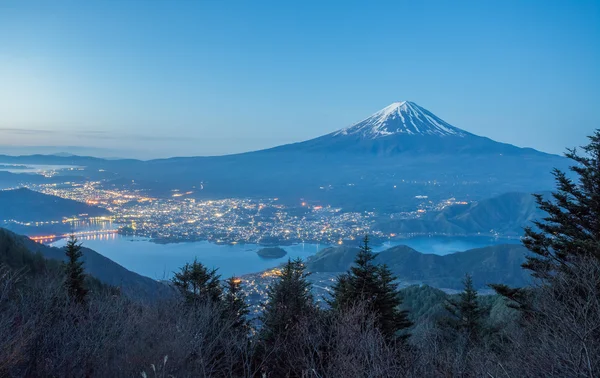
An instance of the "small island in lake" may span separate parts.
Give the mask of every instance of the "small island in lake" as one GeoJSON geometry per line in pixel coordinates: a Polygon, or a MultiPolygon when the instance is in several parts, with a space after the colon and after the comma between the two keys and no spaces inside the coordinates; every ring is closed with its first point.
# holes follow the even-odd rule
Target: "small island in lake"
{"type": "Polygon", "coordinates": [[[277,247],[268,247],[258,250],[257,253],[258,255],[263,258],[272,258],[272,259],[284,257],[287,253],[284,249],[277,247]]]}

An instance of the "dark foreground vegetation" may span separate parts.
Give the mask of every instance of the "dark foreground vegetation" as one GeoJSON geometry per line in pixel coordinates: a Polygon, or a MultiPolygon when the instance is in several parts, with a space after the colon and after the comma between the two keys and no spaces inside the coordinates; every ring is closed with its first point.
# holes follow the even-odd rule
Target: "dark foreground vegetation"
{"type": "Polygon", "coordinates": [[[335,283],[328,306],[317,306],[312,296],[303,261],[289,261],[270,290],[261,319],[249,322],[239,279],[232,278],[223,283],[217,273],[196,262],[184,266],[171,283],[173,295],[150,301],[135,300],[86,276],[78,243],[72,239],[66,249],[67,261],[61,264],[48,260],[6,240],[2,242],[0,278],[0,376],[19,377],[57,376],[62,377],[119,377],[123,376],[186,377],[600,377],[600,133],[594,134],[582,157],[571,151],[567,155],[577,163],[572,169],[579,179],[573,182],[562,172],[556,170],[557,190],[550,201],[539,196],[536,203],[548,216],[533,229],[527,229],[524,244],[531,252],[523,266],[537,279],[528,289],[494,285],[497,297],[479,297],[467,273],[462,294],[448,297],[438,291],[414,287],[398,292],[394,277],[386,266],[377,263],[366,238],[352,268],[335,283]],[[435,308],[424,304],[444,303],[435,308]]]}

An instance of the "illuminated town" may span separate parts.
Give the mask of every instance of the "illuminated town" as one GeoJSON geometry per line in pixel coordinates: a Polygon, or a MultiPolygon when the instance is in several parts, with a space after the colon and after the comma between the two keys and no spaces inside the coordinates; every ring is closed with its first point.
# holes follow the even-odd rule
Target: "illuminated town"
{"type": "MultiPolygon", "coordinates": [[[[194,198],[194,192],[174,190],[167,196],[151,196],[148,191],[127,184],[122,187],[108,187],[104,181],[89,181],[84,183],[70,182],[58,184],[29,184],[28,188],[47,194],[82,202],[109,210],[111,215],[96,220],[110,223],[110,227],[104,227],[100,230],[80,230],[80,237],[93,234],[109,235],[116,232],[148,237],[158,243],[205,240],[219,244],[232,244],[243,243],[269,245],[286,245],[303,242],[333,245],[359,239],[367,233],[380,240],[393,238],[401,235],[383,233],[375,228],[376,220],[381,215],[374,212],[347,212],[340,208],[321,204],[311,204],[299,199],[297,206],[285,205],[276,198],[262,199],[248,199],[234,198],[211,200],[194,198]]],[[[419,206],[413,211],[385,215],[397,219],[419,218],[429,211],[438,211],[449,205],[466,203],[450,199],[437,203],[428,200],[427,196],[418,196],[419,206]]],[[[65,232],[58,232],[53,234],[34,236],[39,241],[64,237],[65,232]]],[[[69,222],[74,220],[59,219],[48,222],[33,221],[25,225],[55,224],[69,222]]]]}

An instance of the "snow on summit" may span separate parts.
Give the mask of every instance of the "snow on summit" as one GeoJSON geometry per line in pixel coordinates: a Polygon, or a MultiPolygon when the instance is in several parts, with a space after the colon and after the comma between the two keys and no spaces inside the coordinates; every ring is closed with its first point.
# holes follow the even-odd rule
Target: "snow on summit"
{"type": "Polygon", "coordinates": [[[464,137],[467,133],[462,130],[452,126],[427,110],[412,102],[406,101],[393,103],[370,116],[366,119],[333,134],[336,136],[347,135],[360,135],[365,138],[372,139],[398,134],[411,135],[452,136],[464,137]]]}

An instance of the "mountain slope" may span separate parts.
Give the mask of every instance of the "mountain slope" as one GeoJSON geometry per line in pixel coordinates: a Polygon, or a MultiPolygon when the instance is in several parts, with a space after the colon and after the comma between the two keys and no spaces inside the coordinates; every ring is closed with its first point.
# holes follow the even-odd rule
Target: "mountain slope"
{"type": "Polygon", "coordinates": [[[499,196],[477,202],[460,209],[460,204],[458,209],[446,208],[439,216],[439,217],[469,232],[489,232],[492,230],[506,234],[511,234],[522,235],[524,226],[532,226],[532,220],[541,220],[546,214],[542,211],[538,209],[535,199],[532,195],[524,193],[507,193],[499,196]]]}
{"type": "MultiPolygon", "coordinates": [[[[376,262],[386,264],[401,281],[418,282],[434,287],[461,290],[465,273],[470,273],[473,277],[474,286],[479,289],[485,289],[488,283],[502,283],[514,286],[524,286],[530,282],[529,274],[520,267],[525,260],[527,251],[523,246],[510,244],[493,246],[474,249],[442,256],[431,254],[423,254],[407,246],[397,246],[380,252],[376,258],[376,262]]],[[[344,247],[330,247],[307,259],[307,269],[312,272],[342,272],[347,270],[353,263],[355,257],[358,252],[358,248],[344,247]]]]}
{"type": "MultiPolygon", "coordinates": [[[[130,271],[118,264],[96,252],[87,248],[82,249],[83,254],[84,268],[86,273],[94,277],[100,281],[111,286],[120,287],[125,294],[135,297],[149,299],[169,295],[170,291],[166,285],[149,278],[130,271]]],[[[0,227],[0,251],[4,250],[8,243],[22,247],[34,254],[39,253],[47,259],[65,261],[66,257],[63,248],[59,248],[51,247],[37,243],[26,237],[18,235],[0,227]]]]}
{"type": "Polygon", "coordinates": [[[449,124],[429,111],[410,101],[395,102],[382,109],[366,119],[351,126],[333,133],[333,136],[343,136],[357,134],[364,138],[373,139],[397,134],[420,135],[432,135],[440,137],[454,136],[455,137],[466,137],[468,133],[449,124]]]}
{"type": "Polygon", "coordinates": [[[75,201],[33,191],[25,188],[0,191],[0,220],[15,220],[21,222],[58,220],[82,214],[86,214],[91,217],[96,216],[101,216],[111,214],[108,210],[75,201]]]}
{"type": "Polygon", "coordinates": [[[321,137],[287,146],[276,147],[280,149],[291,148],[311,151],[328,150],[373,154],[380,156],[393,156],[409,153],[424,153],[438,155],[449,153],[495,155],[493,154],[514,155],[547,155],[529,148],[520,148],[509,144],[496,142],[490,139],[473,134],[451,125],[428,110],[410,101],[395,102],[376,112],[367,118],[357,123],[321,137]]]}
{"type": "Polygon", "coordinates": [[[531,194],[511,192],[466,205],[452,205],[439,212],[429,213],[422,218],[414,219],[395,219],[383,216],[377,223],[375,227],[387,234],[393,233],[400,234],[412,233],[424,234],[467,235],[499,233],[504,236],[520,237],[523,233],[523,228],[527,226],[533,226],[532,221],[542,219],[546,214],[538,209],[534,198],[531,194]]]}

